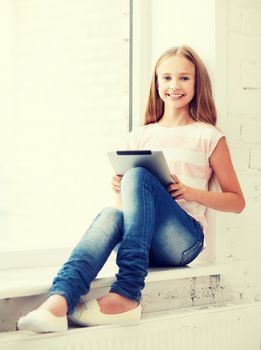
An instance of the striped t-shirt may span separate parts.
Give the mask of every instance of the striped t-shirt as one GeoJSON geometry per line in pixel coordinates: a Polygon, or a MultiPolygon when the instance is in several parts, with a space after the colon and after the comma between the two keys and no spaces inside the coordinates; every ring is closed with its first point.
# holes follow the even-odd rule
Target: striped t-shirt
{"type": "MultiPolygon", "coordinates": [[[[162,150],[167,161],[171,173],[176,175],[182,183],[188,186],[204,190],[208,190],[209,181],[212,173],[212,169],[209,163],[209,158],[221,137],[225,137],[223,133],[213,125],[200,122],[170,128],[160,126],[156,123],[149,124],[138,128],[134,130],[129,134],[128,141],[128,148],[134,150],[162,150]]],[[[206,220],[205,215],[206,211],[206,207],[195,202],[189,202],[182,199],[176,201],[191,216],[201,223],[204,231],[206,230],[206,220]]]]}

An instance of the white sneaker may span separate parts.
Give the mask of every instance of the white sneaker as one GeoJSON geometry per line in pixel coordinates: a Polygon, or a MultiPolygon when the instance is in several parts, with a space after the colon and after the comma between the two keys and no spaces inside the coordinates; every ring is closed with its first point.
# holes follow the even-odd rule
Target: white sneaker
{"type": "Polygon", "coordinates": [[[37,333],[54,332],[66,331],[68,329],[68,325],[67,316],[60,317],[56,316],[49,311],[44,309],[38,309],[28,313],[26,316],[22,317],[18,320],[17,325],[18,330],[25,330],[35,332],[37,333]]]}
{"type": "Polygon", "coordinates": [[[77,306],[72,314],[67,317],[77,324],[84,326],[106,325],[111,324],[124,324],[139,321],[141,317],[141,306],[140,304],[135,308],[125,312],[114,314],[106,314],[100,311],[100,307],[97,300],[93,299],[77,306]]]}

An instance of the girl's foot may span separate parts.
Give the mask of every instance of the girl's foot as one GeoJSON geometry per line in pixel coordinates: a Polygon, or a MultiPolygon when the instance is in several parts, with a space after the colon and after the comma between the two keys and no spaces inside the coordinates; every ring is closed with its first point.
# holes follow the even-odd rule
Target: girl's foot
{"type": "Polygon", "coordinates": [[[137,302],[131,300],[121,296],[116,293],[109,293],[103,297],[102,297],[97,300],[93,299],[80,304],[74,309],[73,313],[68,316],[70,320],[79,325],[86,326],[104,325],[113,324],[122,324],[139,321],[141,318],[141,311],[142,313],[141,305],[137,302]]]}
{"type": "Polygon", "coordinates": [[[38,309],[41,310],[47,310],[51,312],[54,316],[62,317],[67,315],[68,309],[67,302],[65,298],[63,296],[59,295],[51,295],[45,302],[40,305],[38,309]]]}
{"type": "Polygon", "coordinates": [[[68,329],[67,314],[68,307],[65,298],[59,295],[52,295],[37,309],[30,312],[26,315],[18,320],[17,325],[17,330],[22,330],[31,331],[39,333],[64,331],[68,329]]]}
{"type": "Polygon", "coordinates": [[[103,313],[108,314],[115,314],[125,312],[133,309],[137,307],[139,303],[135,301],[131,300],[116,293],[111,292],[106,295],[102,297],[97,299],[97,301],[100,307],[100,311],[103,313]]]}

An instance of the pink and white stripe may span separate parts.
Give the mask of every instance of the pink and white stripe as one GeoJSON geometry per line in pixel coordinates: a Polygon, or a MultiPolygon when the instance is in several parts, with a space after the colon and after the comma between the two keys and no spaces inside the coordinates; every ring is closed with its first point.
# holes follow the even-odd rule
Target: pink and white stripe
{"type": "MultiPolygon", "coordinates": [[[[130,133],[128,145],[128,149],[139,149],[162,150],[168,163],[171,173],[176,175],[183,183],[189,186],[204,190],[208,190],[208,183],[212,173],[212,169],[209,163],[209,158],[214,150],[218,142],[224,135],[219,129],[209,124],[199,122],[177,127],[168,128],[159,126],[157,123],[143,126],[130,133]]],[[[180,200],[179,203],[182,208],[202,224],[205,231],[206,223],[205,215],[206,207],[199,204],[180,200]]]]}

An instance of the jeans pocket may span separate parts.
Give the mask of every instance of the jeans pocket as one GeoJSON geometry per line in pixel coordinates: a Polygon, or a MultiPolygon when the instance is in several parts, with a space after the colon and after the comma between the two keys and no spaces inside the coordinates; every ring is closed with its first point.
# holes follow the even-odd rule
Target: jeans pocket
{"type": "Polygon", "coordinates": [[[191,247],[183,252],[180,264],[180,266],[183,266],[188,264],[194,260],[199,254],[202,251],[203,247],[203,240],[199,240],[201,241],[196,241],[196,243],[191,247]]]}

